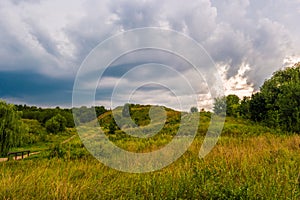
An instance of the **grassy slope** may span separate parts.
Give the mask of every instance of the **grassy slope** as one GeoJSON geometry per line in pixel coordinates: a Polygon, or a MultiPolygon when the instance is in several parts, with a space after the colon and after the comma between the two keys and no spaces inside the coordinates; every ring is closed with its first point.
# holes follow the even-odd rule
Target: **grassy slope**
{"type": "MultiPolygon", "coordinates": [[[[200,124],[198,136],[187,152],[179,159],[169,166],[159,171],[145,174],[132,174],[120,172],[105,166],[96,160],[85,151],[78,137],[60,146],[64,154],[59,157],[49,159],[49,151],[22,161],[15,161],[0,163],[0,199],[127,199],[172,199],[176,198],[195,199],[300,199],[300,135],[280,135],[278,130],[273,130],[242,120],[227,118],[223,134],[217,145],[207,157],[200,159],[198,154],[204,134],[208,124],[207,118],[202,114],[202,124],[200,124]]],[[[115,143],[130,151],[145,151],[159,148],[169,141],[171,137],[162,133],[148,145],[144,145],[142,149],[136,147],[146,141],[129,138],[122,138],[123,134],[119,131],[113,138],[115,143]]],[[[178,114],[169,110],[169,129],[170,133],[177,130],[175,122],[178,114]]],[[[110,115],[106,114],[101,119],[109,120],[110,115]]],[[[52,141],[58,142],[63,140],[57,138],[52,141]]]]}

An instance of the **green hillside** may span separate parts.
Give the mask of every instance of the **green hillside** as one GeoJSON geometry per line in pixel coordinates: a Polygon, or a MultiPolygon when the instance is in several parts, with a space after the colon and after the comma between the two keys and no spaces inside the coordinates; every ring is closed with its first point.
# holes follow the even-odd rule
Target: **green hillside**
{"type": "MultiPolygon", "coordinates": [[[[7,199],[142,199],[300,199],[300,136],[296,134],[288,134],[277,129],[272,129],[246,119],[227,117],[221,137],[211,152],[203,159],[198,158],[198,154],[210,120],[210,112],[200,112],[198,133],[194,141],[186,153],[172,164],[156,172],[137,174],[119,172],[104,165],[93,157],[84,147],[74,128],[68,128],[63,132],[56,134],[49,134],[41,123],[36,120],[23,119],[23,123],[27,126],[31,138],[36,137],[35,141],[19,147],[14,147],[13,150],[29,149],[40,153],[20,161],[0,162],[0,199],[7,199]]],[[[151,124],[149,114],[150,106],[131,105],[130,111],[136,127],[129,127],[124,124],[123,131],[116,128],[114,132],[110,133],[109,126],[112,122],[112,110],[99,115],[98,120],[105,133],[115,145],[132,152],[150,152],[162,148],[171,141],[176,133],[182,116],[194,114],[182,113],[166,108],[166,122],[161,130],[154,136],[147,138],[140,138],[124,134],[138,126],[147,133],[156,123],[151,124]]],[[[116,116],[122,116],[122,107],[115,109],[116,116]]]]}

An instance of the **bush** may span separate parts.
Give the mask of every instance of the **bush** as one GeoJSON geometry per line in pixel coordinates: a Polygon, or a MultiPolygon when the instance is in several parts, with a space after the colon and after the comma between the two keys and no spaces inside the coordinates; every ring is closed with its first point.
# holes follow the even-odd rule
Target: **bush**
{"type": "Polygon", "coordinates": [[[58,158],[62,158],[66,155],[66,151],[64,150],[60,144],[56,144],[50,148],[50,151],[48,156],[49,158],[53,158],[57,157],[58,158]]]}
{"type": "Polygon", "coordinates": [[[65,131],[66,125],[66,119],[61,115],[59,114],[55,116],[48,120],[45,125],[48,132],[51,133],[58,134],[56,133],[61,132],[65,131]]]}

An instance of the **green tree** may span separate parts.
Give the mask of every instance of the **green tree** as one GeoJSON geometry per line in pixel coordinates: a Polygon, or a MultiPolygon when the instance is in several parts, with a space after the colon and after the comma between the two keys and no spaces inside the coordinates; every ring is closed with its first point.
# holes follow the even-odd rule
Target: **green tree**
{"type": "Polygon", "coordinates": [[[104,106],[96,106],[95,109],[96,115],[97,117],[105,113],[106,111],[107,113],[107,111],[104,106]]]}
{"type": "Polygon", "coordinates": [[[109,127],[109,132],[107,133],[111,134],[115,134],[115,131],[118,129],[116,127],[117,125],[114,119],[112,118],[111,122],[110,123],[108,129],[109,127]]]}
{"type": "Polygon", "coordinates": [[[240,99],[239,98],[237,95],[232,94],[227,96],[226,97],[226,115],[231,116],[237,117],[239,104],[240,99]]]}
{"type": "Polygon", "coordinates": [[[190,112],[193,113],[197,113],[198,112],[198,108],[194,106],[195,107],[191,107],[190,112]]]}
{"type": "Polygon", "coordinates": [[[226,98],[225,96],[223,97],[219,97],[214,99],[214,101],[213,112],[218,115],[223,115],[223,117],[226,113],[226,98]]]}
{"type": "Polygon", "coordinates": [[[48,132],[56,134],[60,132],[66,131],[65,130],[66,126],[66,122],[67,122],[65,118],[62,115],[58,114],[57,115],[48,120],[45,125],[48,132]]]}
{"type": "Polygon", "coordinates": [[[293,81],[286,84],[281,87],[282,91],[282,92],[278,97],[276,101],[277,106],[278,104],[278,109],[276,117],[281,126],[282,127],[286,130],[295,132],[300,133],[300,82],[295,82],[293,81]]]}
{"type": "Polygon", "coordinates": [[[264,97],[261,93],[256,93],[252,95],[251,100],[249,105],[250,109],[250,116],[251,120],[258,122],[259,122],[263,121],[266,117],[267,111],[266,105],[266,101],[264,97]]]}
{"type": "Polygon", "coordinates": [[[16,146],[20,144],[23,132],[22,127],[22,123],[20,120],[20,113],[16,111],[15,106],[11,104],[6,104],[6,102],[2,101],[0,101],[0,153],[2,156],[6,155],[10,148],[16,146]]]}
{"type": "Polygon", "coordinates": [[[250,119],[250,101],[251,101],[250,97],[243,97],[243,101],[242,99],[238,108],[239,117],[240,115],[241,117],[246,119],[250,119]]]}
{"type": "Polygon", "coordinates": [[[78,123],[85,123],[90,122],[96,119],[97,118],[95,113],[95,109],[94,107],[90,108],[89,108],[85,106],[81,106],[80,108],[74,108],[72,109],[74,120],[78,123]]]}
{"type": "Polygon", "coordinates": [[[261,88],[261,92],[256,95],[251,99],[250,106],[252,119],[256,121],[263,121],[267,124],[271,126],[280,127],[285,130],[300,133],[300,67],[300,62],[293,67],[288,68],[275,72],[271,78],[265,82],[261,88]]]}

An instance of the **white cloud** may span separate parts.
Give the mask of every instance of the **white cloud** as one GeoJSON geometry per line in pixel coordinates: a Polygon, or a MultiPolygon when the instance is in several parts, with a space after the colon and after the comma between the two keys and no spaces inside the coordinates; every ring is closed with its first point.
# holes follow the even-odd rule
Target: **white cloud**
{"type": "Polygon", "coordinates": [[[62,4],[58,1],[23,1],[16,3],[10,1],[4,0],[0,2],[0,27],[1,31],[0,42],[2,49],[0,56],[2,61],[1,66],[1,70],[31,70],[46,74],[49,76],[54,76],[69,75],[71,70],[71,75],[75,72],[72,68],[72,52],[75,47],[70,42],[64,33],[63,29],[68,23],[68,16],[77,16],[75,15],[68,15],[72,12],[65,12],[69,9],[75,7],[62,4]]]}

